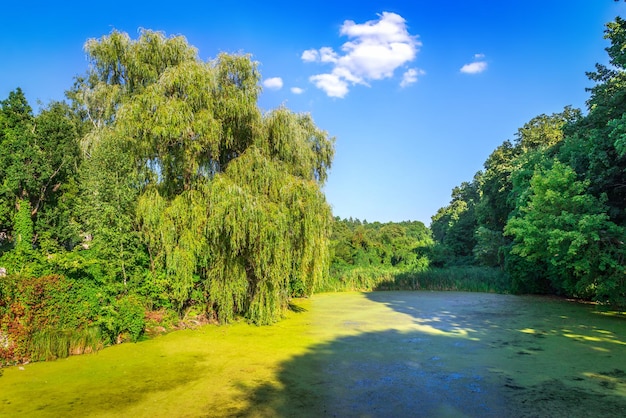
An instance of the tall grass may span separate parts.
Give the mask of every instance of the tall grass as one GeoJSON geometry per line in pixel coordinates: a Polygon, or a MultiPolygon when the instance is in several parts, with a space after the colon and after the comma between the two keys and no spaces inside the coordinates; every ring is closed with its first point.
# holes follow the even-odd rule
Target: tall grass
{"type": "Polygon", "coordinates": [[[97,325],[83,329],[71,330],[61,330],[48,328],[35,332],[32,336],[30,343],[31,360],[38,361],[49,360],[53,360],[79,354],[94,352],[102,348],[102,337],[100,329],[97,325]]]}
{"type": "Polygon", "coordinates": [[[392,283],[384,282],[375,290],[448,290],[478,292],[503,293],[508,293],[510,290],[510,281],[507,275],[499,268],[471,266],[456,266],[458,267],[436,268],[427,269],[421,272],[405,272],[397,274],[392,283]]]}
{"type": "Polygon", "coordinates": [[[421,271],[411,271],[381,267],[358,268],[336,270],[324,282],[317,285],[316,292],[364,291],[385,290],[436,290],[441,291],[448,290],[497,293],[508,293],[510,289],[510,282],[508,276],[501,270],[497,268],[470,266],[457,266],[444,268],[428,268],[421,271]]]}
{"type": "Polygon", "coordinates": [[[316,284],[315,293],[331,292],[354,291],[371,291],[376,289],[381,283],[393,281],[395,276],[400,270],[389,267],[356,267],[354,268],[349,268],[333,269],[328,277],[327,276],[323,282],[316,284]]]}

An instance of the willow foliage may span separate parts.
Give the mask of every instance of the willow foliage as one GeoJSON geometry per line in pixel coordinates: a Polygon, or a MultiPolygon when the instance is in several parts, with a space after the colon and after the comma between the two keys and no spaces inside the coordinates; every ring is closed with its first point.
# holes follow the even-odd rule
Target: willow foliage
{"type": "Polygon", "coordinates": [[[205,62],[198,59],[196,50],[181,37],[167,37],[160,32],[144,31],[136,41],[119,32],[86,43],[86,49],[92,61],[90,73],[78,82],[73,96],[82,104],[94,127],[83,142],[87,156],[110,139],[107,133],[133,155],[138,196],[134,223],[148,249],[152,270],[163,270],[168,278],[170,297],[181,310],[190,304],[202,302],[225,322],[241,314],[256,323],[270,323],[279,319],[291,296],[310,294],[316,281],[327,271],[329,230],[332,219],[330,209],[321,190],[333,157],[333,139],[316,127],[309,115],[295,114],[282,107],[263,115],[257,105],[260,76],[256,65],[249,56],[222,54],[215,60],[205,62]]]}
{"type": "Polygon", "coordinates": [[[278,319],[292,292],[311,294],[315,282],[319,280],[328,267],[328,237],[331,220],[331,213],[316,182],[289,174],[282,162],[269,160],[259,149],[253,147],[232,163],[224,173],[217,176],[210,186],[209,202],[211,210],[207,231],[207,235],[212,252],[210,271],[209,295],[222,295],[221,289],[229,289],[226,293],[233,292],[233,299],[215,301],[220,308],[220,316],[227,318],[232,309],[236,311],[243,302],[244,312],[252,321],[271,322],[278,319]]]}

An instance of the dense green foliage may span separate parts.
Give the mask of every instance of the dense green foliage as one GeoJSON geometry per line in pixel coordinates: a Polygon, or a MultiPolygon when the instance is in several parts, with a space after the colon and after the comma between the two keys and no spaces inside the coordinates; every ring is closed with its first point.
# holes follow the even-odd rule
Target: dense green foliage
{"type": "Polygon", "coordinates": [[[1,328],[11,340],[0,346],[0,358],[18,360],[44,360],[65,357],[70,353],[79,353],[96,350],[103,340],[97,323],[100,307],[107,304],[102,295],[91,283],[71,280],[57,275],[28,278],[15,275],[3,279],[0,285],[0,297],[1,328]]]}
{"type": "Polygon", "coordinates": [[[53,103],[35,116],[19,88],[0,104],[0,267],[4,268],[0,282],[0,357],[7,361],[61,357],[72,352],[97,349],[98,345],[142,338],[147,318],[169,316],[149,312],[175,312],[181,318],[191,315],[228,322],[239,316],[261,325],[279,321],[293,296],[310,295],[318,281],[327,274],[330,261],[329,244],[332,217],[321,189],[334,154],[334,140],[314,125],[310,116],[279,108],[263,114],[257,104],[261,76],[250,56],[222,54],[213,61],[203,62],[183,37],[144,30],[136,41],[117,31],[84,44],[91,64],[86,75],[78,78],[68,94],[71,104],[53,103]]]}
{"type": "Polygon", "coordinates": [[[419,269],[426,266],[428,262],[423,251],[433,243],[429,230],[419,221],[382,224],[378,222],[369,223],[365,221],[335,218],[331,239],[331,247],[333,251],[334,267],[338,268],[350,266],[355,267],[395,267],[407,269],[419,269]]]}
{"type": "Polygon", "coordinates": [[[626,92],[626,21],[618,17],[606,26],[606,37],[612,44],[607,48],[611,67],[598,64],[595,71],[587,74],[596,85],[590,88],[587,116],[568,106],[559,114],[537,116],[519,129],[515,141],[506,141],[490,155],[484,165],[484,171],[477,173],[472,183],[464,183],[453,191],[451,204],[439,210],[431,225],[438,250],[444,257],[432,261],[447,265],[463,263],[500,267],[510,276],[512,289],[519,292],[551,293],[622,305],[626,304],[626,176],[626,103],[624,99],[626,92]]]}

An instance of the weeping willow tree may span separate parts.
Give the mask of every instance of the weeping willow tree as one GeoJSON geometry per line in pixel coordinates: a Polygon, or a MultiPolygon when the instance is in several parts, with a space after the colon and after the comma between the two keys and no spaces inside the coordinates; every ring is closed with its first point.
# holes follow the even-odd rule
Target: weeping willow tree
{"type": "Polygon", "coordinates": [[[310,294],[315,283],[328,269],[328,241],[332,215],[321,189],[332,161],[334,140],[316,126],[309,115],[293,113],[282,107],[263,115],[258,106],[260,74],[250,56],[221,54],[214,60],[203,62],[183,37],[167,37],[160,32],[142,31],[137,41],[120,32],[87,42],[86,49],[92,64],[89,74],[77,82],[73,95],[94,127],[83,141],[87,164],[91,154],[111,140],[133,156],[135,170],[133,176],[138,198],[133,208],[134,228],[140,233],[150,258],[150,269],[166,274],[172,300],[181,311],[192,302],[202,302],[224,322],[240,314],[258,324],[272,323],[280,318],[291,296],[310,294]]]}

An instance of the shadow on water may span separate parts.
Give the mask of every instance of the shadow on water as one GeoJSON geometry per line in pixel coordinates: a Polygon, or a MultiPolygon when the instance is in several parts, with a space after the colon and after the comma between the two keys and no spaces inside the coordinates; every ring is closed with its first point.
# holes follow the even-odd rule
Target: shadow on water
{"type": "MultiPolygon", "coordinates": [[[[485,383],[481,371],[473,367],[462,368],[452,373],[445,372],[445,360],[422,348],[430,340],[419,334],[391,330],[346,337],[316,347],[308,353],[284,364],[279,377],[282,386],[265,385],[255,391],[251,398],[251,407],[243,416],[282,416],[286,417],[319,416],[381,416],[398,417],[421,416],[507,416],[505,403],[494,398],[491,386],[485,383]]],[[[447,337],[433,337],[440,340],[447,337]]]]}
{"type": "MultiPolygon", "coordinates": [[[[385,330],[356,332],[312,347],[307,352],[283,363],[278,375],[279,385],[265,384],[249,392],[249,408],[242,416],[343,416],[400,417],[428,416],[523,417],[548,416],[555,417],[626,416],[626,320],[592,315],[589,307],[543,298],[452,292],[373,292],[365,295],[373,304],[383,304],[397,313],[404,326],[385,330]]],[[[343,324],[359,328],[363,323],[349,322],[349,314],[343,324]]]]}

